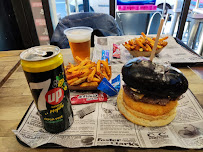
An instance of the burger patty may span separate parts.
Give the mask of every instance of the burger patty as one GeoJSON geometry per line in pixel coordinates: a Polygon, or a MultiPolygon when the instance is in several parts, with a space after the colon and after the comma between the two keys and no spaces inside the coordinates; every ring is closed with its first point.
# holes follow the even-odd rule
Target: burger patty
{"type": "Polygon", "coordinates": [[[124,92],[131,98],[135,101],[144,102],[142,103],[156,104],[164,106],[172,100],[168,98],[160,98],[156,96],[151,96],[143,95],[137,92],[132,90],[129,86],[125,85],[123,85],[124,92]]]}

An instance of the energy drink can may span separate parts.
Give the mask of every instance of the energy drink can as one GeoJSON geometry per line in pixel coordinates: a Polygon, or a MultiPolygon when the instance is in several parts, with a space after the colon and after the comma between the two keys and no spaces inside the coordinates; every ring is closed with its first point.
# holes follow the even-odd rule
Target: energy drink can
{"type": "Polygon", "coordinates": [[[70,96],[68,88],[64,71],[63,58],[58,47],[49,45],[39,46],[30,48],[26,50],[20,54],[21,60],[21,64],[23,69],[29,86],[37,108],[40,114],[43,125],[45,130],[51,133],[57,133],[61,132],[65,130],[71,126],[73,122],[73,114],[70,101],[70,96]]]}

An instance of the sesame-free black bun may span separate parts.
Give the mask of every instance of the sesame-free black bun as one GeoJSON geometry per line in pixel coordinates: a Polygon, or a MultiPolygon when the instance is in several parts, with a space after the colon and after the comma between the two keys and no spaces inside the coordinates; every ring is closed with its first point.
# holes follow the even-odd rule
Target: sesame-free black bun
{"type": "Polygon", "coordinates": [[[182,74],[180,70],[171,66],[166,66],[159,64],[154,63],[148,60],[141,60],[137,58],[134,58],[125,64],[122,69],[123,81],[130,87],[138,90],[140,93],[159,97],[164,98],[176,99],[181,95],[187,91],[188,87],[188,82],[184,75],[182,74]]]}

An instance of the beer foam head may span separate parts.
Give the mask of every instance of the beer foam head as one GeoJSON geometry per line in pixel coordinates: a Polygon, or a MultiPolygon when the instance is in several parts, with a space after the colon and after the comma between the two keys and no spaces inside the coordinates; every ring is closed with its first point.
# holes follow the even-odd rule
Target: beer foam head
{"type": "Polygon", "coordinates": [[[75,27],[67,29],[64,32],[64,33],[67,37],[70,42],[74,42],[77,43],[89,41],[91,37],[91,32],[92,34],[93,29],[88,27],[75,27]]]}

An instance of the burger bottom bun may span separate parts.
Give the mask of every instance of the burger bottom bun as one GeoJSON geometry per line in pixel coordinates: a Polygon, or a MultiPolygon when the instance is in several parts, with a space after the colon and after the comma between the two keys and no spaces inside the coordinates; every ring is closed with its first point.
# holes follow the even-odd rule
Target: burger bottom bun
{"type": "Polygon", "coordinates": [[[176,114],[176,106],[168,113],[167,113],[163,115],[155,116],[149,115],[136,111],[132,109],[126,105],[123,99],[123,90],[121,89],[118,95],[117,100],[117,104],[119,111],[123,114],[125,118],[134,123],[138,125],[152,127],[160,126],[164,126],[168,124],[175,118],[176,114]]]}

